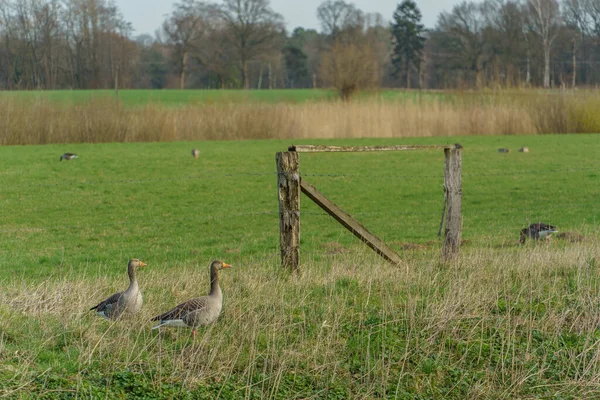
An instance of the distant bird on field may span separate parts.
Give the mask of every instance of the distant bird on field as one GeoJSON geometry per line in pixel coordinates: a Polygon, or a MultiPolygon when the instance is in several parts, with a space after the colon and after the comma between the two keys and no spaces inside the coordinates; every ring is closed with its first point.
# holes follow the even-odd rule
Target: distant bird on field
{"type": "Polygon", "coordinates": [[[498,152],[501,153],[509,153],[510,151],[510,149],[506,148],[502,148],[498,149],[498,152]]]}
{"type": "Polygon", "coordinates": [[[130,281],[129,287],[124,291],[116,293],[90,309],[91,310],[95,310],[98,315],[107,319],[116,319],[122,315],[125,312],[132,314],[136,313],[141,309],[143,301],[142,296],[136,277],[136,270],[139,268],[148,265],[138,259],[131,259],[128,264],[128,273],[130,281]]]}
{"type": "Polygon", "coordinates": [[[526,153],[530,152],[529,151],[528,147],[521,147],[519,150],[519,152],[526,153]]]}
{"type": "Polygon", "coordinates": [[[151,329],[157,329],[161,327],[185,327],[192,328],[194,338],[197,333],[197,327],[210,324],[218,319],[222,308],[222,292],[219,283],[219,273],[223,269],[232,267],[230,265],[218,260],[214,260],[211,264],[210,269],[211,287],[209,295],[189,300],[160,315],[154,317],[151,321],[158,321],[160,322],[151,329]]]}
{"type": "Polygon", "coordinates": [[[197,159],[198,158],[199,158],[200,151],[197,149],[193,149],[192,152],[192,156],[197,159]]]}
{"type": "Polygon", "coordinates": [[[520,243],[524,244],[526,239],[529,238],[535,240],[544,239],[550,237],[554,233],[558,232],[557,227],[543,223],[535,223],[526,228],[522,229],[520,233],[520,243]]]}
{"type": "Polygon", "coordinates": [[[59,161],[61,161],[64,159],[68,161],[72,159],[77,159],[78,157],[79,156],[73,153],[65,153],[60,157],[59,161]]]}

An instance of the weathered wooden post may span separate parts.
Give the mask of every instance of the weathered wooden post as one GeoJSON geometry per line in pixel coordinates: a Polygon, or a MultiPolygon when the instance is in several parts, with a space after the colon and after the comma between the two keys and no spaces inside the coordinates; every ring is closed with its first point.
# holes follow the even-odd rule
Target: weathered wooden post
{"type": "Polygon", "coordinates": [[[298,272],[299,264],[300,216],[300,186],[299,163],[298,153],[293,151],[287,152],[280,152],[276,154],[276,158],[278,174],[278,184],[280,227],[280,245],[282,266],[290,269],[294,272],[298,272]]]}
{"type": "Polygon", "coordinates": [[[444,190],[447,197],[447,206],[445,233],[442,254],[444,261],[447,261],[458,255],[460,249],[462,220],[462,146],[458,144],[453,148],[449,148],[445,149],[445,175],[444,190]]]}

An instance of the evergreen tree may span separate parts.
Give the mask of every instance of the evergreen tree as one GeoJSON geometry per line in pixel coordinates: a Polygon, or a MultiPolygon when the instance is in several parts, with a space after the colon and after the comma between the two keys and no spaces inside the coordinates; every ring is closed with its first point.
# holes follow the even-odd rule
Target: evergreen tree
{"type": "Polygon", "coordinates": [[[392,62],[395,68],[395,74],[396,76],[403,71],[406,78],[406,87],[410,89],[410,74],[411,68],[420,69],[426,39],[424,26],[421,22],[421,13],[414,0],[404,0],[398,6],[394,14],[392,25],[391,27],[392,31],[393,51],[392,62]]]}

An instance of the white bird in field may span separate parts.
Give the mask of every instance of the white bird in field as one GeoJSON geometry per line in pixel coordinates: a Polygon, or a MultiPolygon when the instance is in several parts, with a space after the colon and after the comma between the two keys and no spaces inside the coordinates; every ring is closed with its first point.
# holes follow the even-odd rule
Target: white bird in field
{"type": "Polygon", "coordinates": [[[193,149],[192,152],[192,156],[197,159],[198,158],[199,158],[200,151],[197,149],[193,149]]]}
{"type": "Polygon", "coordinates": [[[73,153],[65,153],[60,157],[59,161],[62,161],[63,159],[68,161],[73,159],[77,159],[78,157],[78,155],[73,153]]]}
{"type": "Polygon", "coordinates": [[[107,319],[117,319],[124,313],[128,313],[132,314],[136,313],[141,309],[143,302],[142,295],[136,277],[136,270],[139,268],[148,265],[138,259],[131,259],[128,264],[128,274],[130,281],[129,287],[124,291],[116,293],[106,299],[90,309],[91,310],[95,310],[98,315],[107,319]]]}
{"type": "Polygon", "coordinates": [[[210,270],[211,285],[209,295],[189,300],[160,315],[154,317],[151,321],[160,321],[152,330],[162,327],[183,327],[192,328],[194,338],[197,333],[197,327],[201,326],[208,325],[217,320],[221,312],[223,295],[219,283],[219,274],[222,269],[230,268],[230,265],[219,260],[215,260],[211,263],[210,270]]]}

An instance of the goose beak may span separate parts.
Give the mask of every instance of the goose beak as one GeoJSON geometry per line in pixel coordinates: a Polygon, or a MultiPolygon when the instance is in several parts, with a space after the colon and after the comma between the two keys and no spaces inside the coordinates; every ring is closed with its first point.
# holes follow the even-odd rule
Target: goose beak
{"type": "Polygon", "coordinates": [[[222,267],[223,269],[227,268],[231,268],[233,266],[229,265],[231,264],[223,263],[223,267],[222,267]]]}
{"type": "Polygon", "coordinates": [[[140,262],[140,267],[144,267],[148,265],[147,264],[141,261],[140,262]]]}

